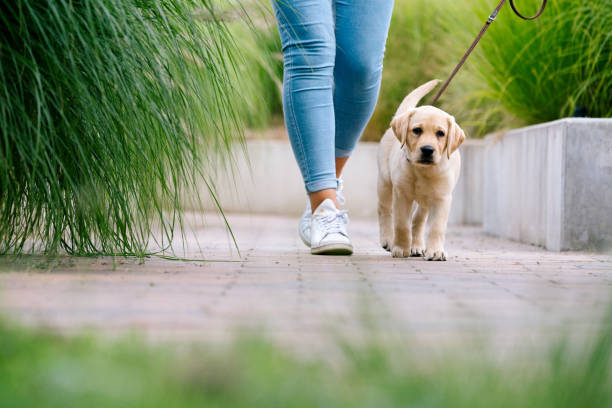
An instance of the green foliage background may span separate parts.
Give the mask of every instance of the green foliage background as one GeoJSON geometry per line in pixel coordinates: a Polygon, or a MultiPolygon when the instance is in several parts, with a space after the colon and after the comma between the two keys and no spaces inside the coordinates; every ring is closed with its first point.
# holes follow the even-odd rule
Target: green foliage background
{"type": "MultiPolygon", "coordinates": [[[[441,100],[439,106],[453,114],[472,137],[482,137],[488,132],[558,119],[572,115],[576,107],[584,108],[589,117],[612,117],[612,0],[594,1],[556,0],[549,2],[544,14],[536,21],[523,21],[516,17],[507,3],[441,100]]],[[[388,127],[391,118],[404,96],[419,85],[435,78],[445,80],[475,37],[499,0],[475,0],[468,2],[458,2],[450,0],[396,0],[386,49],[381,93],[375,113],[364,134],[364,140],[377,141],[388,127]]],[[[517,0],[517,6],[525,14],[535,14],[542,0],[517,0]]],[[[270,100],[277,115],[282,114],[278,100],[270,100]]],[[[433,95],[422,102],[429,103],[433,95]]]]}
{"type": "MultiPolygon", "coordinates": [[[[492,131],[553,120],[572,115],[576,106],[584,108],[589,117],[612,117],[612,1],[549,0],[544,15],[534,21],[525,21],[518,18],[506,4],[441,100],[439,106],[453,114],[472,137],[481,137],[492,131]]],[[[365,133],[365,140],[378,140],[386,128],[397,106],[410,90],[432,78],[446,79],[497,4],[498,0],[477,0],[466,3],[449,0],[397,0],[385,55],[382,89],[376,112],[365,133]]],[[[515,2],[522,13],[532,15],[539,9],[542,0],[522,0],[515,2]]],[[[423,101],[428,104],[433,96],[423,101]]]]}

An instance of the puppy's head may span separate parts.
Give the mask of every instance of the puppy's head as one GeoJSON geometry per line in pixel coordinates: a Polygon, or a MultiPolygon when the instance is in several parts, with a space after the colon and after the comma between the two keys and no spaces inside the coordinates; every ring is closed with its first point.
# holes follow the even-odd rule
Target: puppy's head
{"type": "Polygon", "coordinates": [[[465,135],[452,116],[441,110],[432,106],[423,106],[414,108],[394,118],[391,123],[392,130],[402,145],[407,147],[408,158],[413,164],[421,166],[437,165],[445,154],[447,158],[465,141],[465,135]]]}

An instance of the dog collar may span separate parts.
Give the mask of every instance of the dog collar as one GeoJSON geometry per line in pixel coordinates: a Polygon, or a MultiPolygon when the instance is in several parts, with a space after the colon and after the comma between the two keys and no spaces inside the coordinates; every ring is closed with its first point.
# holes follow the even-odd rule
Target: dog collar
{"type": "Polygon", "coordinates": [[[407,162],[411,163],[411,160],[410,160],[406,151],[406,147],[405,144],[402,148],[403,153],[404,151],[405,157],[407,162]]]}

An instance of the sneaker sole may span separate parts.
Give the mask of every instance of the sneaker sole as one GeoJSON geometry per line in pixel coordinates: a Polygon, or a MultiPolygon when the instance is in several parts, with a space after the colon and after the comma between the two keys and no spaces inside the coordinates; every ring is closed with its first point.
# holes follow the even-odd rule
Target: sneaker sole
{"type": "Polygon", "coordinates": [[[311,254],[316,255],[351,255],[353,252],[353,246],[346,244],[328,244],[315,248],[311,248],[311,254]]]}

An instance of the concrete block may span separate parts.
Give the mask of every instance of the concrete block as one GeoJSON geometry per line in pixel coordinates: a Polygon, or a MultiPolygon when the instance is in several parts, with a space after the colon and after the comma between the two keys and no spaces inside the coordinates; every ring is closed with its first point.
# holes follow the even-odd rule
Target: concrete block
{"type": "Polygon", "coordinates": [[[502,137],[489,137],[484,157],[484,215],[483,228],[489,233],[545,247],[550,250],[591,249],[612,249],[612,119],[569,118],[506,132],[502,137]]]}
{"type": "Polygon", "coordinates": [[[460,147],[462,162],[461,174],[457,185],[454,190],[452,207],[449,219],[449,224],[464,224],[481,225],[483,221],[483,214],[484,192],[483,185],[485,141],[477,139],[468,139],[460,147]]]}

